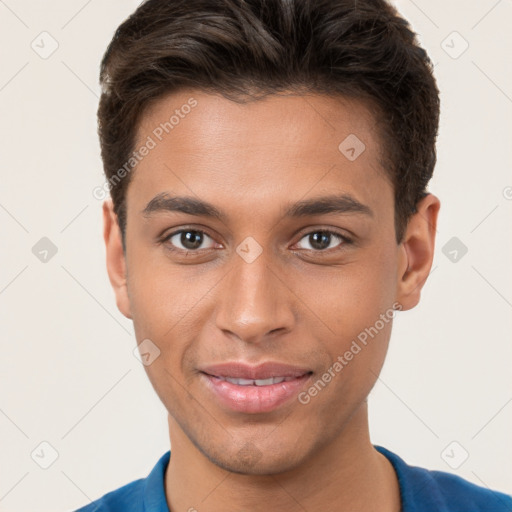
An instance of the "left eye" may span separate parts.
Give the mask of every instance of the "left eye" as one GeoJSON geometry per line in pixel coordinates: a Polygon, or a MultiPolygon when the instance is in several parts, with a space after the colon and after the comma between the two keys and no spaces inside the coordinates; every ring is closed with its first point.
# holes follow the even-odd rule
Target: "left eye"
{"type": "Polygon", "coordinates": [[[332,242],[336,239],[342,243],[336,245],[343,245],[343,243],[350,243],[350,240],[343,236],[335,232],[324,230],[320,230],[318,231],[312,232],[304,236],[301,240],[307,240],[311,247],[303,247],[303,249],[319,251],[323,251],[327,249],[331,249],[333,247],[332,242]]]}
{"type": "Polygon", "coordinates": [[[188,251],[194,251],[200,249],[208,249],[214,247],[214,242],[204,231],[188,229],[186,230],[177,231],[165,237],[164,242],[170,241],[169,242],[178,249],[188,251]],[[206,237],[211,241],[210,245],[206,247],[201,247],[206,237]],[[182,244],[181,248],[178,244],[182,244]]]}

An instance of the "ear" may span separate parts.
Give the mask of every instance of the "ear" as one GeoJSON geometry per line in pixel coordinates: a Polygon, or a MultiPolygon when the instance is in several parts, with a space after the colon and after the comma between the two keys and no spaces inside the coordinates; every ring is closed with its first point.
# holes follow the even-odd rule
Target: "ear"
{"type": "Polygon", "coordinates": [[[130,305],[127,288],[126,264],[125,255],[123,251],[121,234],[117,218],[113,208],[113,204],[111,199],[107,199],[103,204],[104,235],[104,239],[106,247],[106,260],[108,276],[116,297],[117,306],[123,315],[130,319],[132,318],[130,309],[130,305]]]}
{"type": "Polygon", "coordinates": [[[429,194],[418,203],[416,213],[410,217],[403,240],[399,247],[399,261],[397,291],[397,300],[402,306],[402,310],[411,309],[417,305],[420,299],[421,290],[429,275],[434,255],[437,220],[440,207],[440,201],[436,196],[429,194]]]}

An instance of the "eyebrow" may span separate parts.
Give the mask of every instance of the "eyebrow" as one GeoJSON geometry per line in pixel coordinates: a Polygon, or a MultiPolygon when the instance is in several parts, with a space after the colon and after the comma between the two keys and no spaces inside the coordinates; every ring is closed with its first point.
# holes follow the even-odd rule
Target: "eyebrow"
{"type": "MultiPolygon", "coordinates": [[[[336,214],[351,214],[349,213],[361,214],[373,217],[373,212],[370,207],[360,202],[348,194],[343,194],[339,195],[331,195],[299,201],[289,206],[284,213],[284,217],[291,217],[295,218],[333,213],[336,214]]],[[[225,222],[226,216],[222,212],[210,203],[187,196],[172,196],[164,191],[151,199],[141,213],[144,217],[149,218],[155,213],[164,212],[180,212],[196,216],[203,216],[215,218],[225,222]]]]}

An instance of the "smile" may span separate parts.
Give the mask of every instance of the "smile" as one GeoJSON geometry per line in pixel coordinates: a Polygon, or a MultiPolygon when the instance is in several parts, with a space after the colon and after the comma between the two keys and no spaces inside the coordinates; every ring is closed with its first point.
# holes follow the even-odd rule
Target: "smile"
{"type": "Polygon", "coordinates": [[[215,377],[221,380],[224,380],[233,384],[241,386],[268,386],[274,384],[278,384],[285,381],[290,381],[296,379],[296,377],[273,377],[266,379],[247,379],[241,378],[219,377],[215,377]]]}
{"type": "Polygon", "coordinates": [[[267,413],[277,409],[296,397],[310,379],[313,372],[306,368],[301,368],[275,362],[268,362],[255,366],[240,362],[234,362],[204,367],[200,372],[201,381],[205,384],[207,396],[222,409],[249,414],[267,413]]]}

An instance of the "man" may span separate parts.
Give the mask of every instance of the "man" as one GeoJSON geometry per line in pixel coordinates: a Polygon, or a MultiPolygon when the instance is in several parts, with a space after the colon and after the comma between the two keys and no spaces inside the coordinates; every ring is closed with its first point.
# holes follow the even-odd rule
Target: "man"
{"type": "Polygon", "coordinates": [[[163,455],[149,476],[107,494],[80,511],[350,511],[512,511],[512,499],[504,494],[479,487],[454,475],[408,466],[399,456],[369,441],[367,398],[384,363],[395,313],[417,305],[432,264],[439,200],[425,190],[436,162],[435,144],[439,117],[439,98],[429,59],[406,22],[383,0],[350,1],[338,0],[147,0],[118,29],[102,61],[99,133],[110,198],[103,204],[108,273],[120,311],[133,321],[137,340],[150,381],[167,410],[172,451],[163,455]]]}

